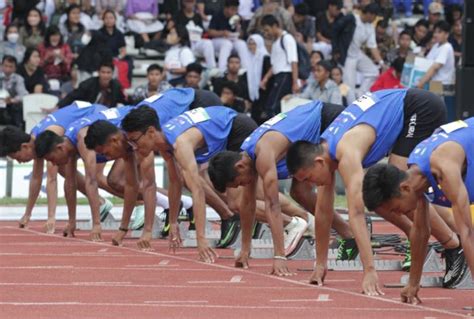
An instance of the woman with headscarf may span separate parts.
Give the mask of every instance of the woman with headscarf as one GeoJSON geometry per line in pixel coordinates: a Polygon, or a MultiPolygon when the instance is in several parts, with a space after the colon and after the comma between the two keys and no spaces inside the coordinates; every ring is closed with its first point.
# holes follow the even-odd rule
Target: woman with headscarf
{"type": "Polygon", "coordinates": [[[253,66],[247,70],[247,78],[250,101],[252,102],[252,118],[259,124],[263,123],[266,119],[261,119],[261,114],[267,98],[267,91],[261,90],[260,87],[260,82],[271,66],[269,54],[265,46],[263,37],[258,34],[251,34],[247,40],[249,65],[253,66]]]}

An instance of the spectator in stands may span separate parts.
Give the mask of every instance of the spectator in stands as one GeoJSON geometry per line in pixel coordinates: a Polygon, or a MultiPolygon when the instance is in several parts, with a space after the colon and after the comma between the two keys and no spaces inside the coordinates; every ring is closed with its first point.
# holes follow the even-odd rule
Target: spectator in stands
{"type": "Polygon", "coordinates": [[[449,38],[449,42],[450,42],[453,48],[455,57],[455,63],[457,66],[462,56],[462,44],[463,40],[462,33],[462,21],[459,19],[455,21],[453,25],[451,34],[449,38]]]}
{"type": "Polygon", "coordinates": [[[2,43],[0,41],[0,60],[6,55],[10,55],[15,57],[18,62],[22,61],[26,50],[25,46],[22,45],[19,40],[19,34],[18,27],[14,24],[9,24],[5,30],[2,43]]]}
{"type": "Polygon", "coordinates": [[[355,15],[356,24],[353,36],[347,52],[347,56],[344,65],[344,82],[349,85],[354,90],[356,86],[357,72],[361,74],[363,78],[359,90],[360,94],[367,92],[379,74],[379,67],[383,66],[384,62],[377,47],[375,31],[373,24],[378,12],[378,4],[372,3],[362,8],[361,15],[355,15]],[[364,45],[369,49],[372,57],[376,64],[362,51],[364,45]]]}
{"type": "Polygon", "coordinates": [[[428,34],[429,28],[429,23],[424,19],[420,19],[415,25],[412,39],[411,48],[413,51],[417,47],[418,47],[422,46],[423,42],[428,34]]]}
{"type": "Polygon", "coordinates": [[[392,0],[393,2],[393,6],[395,17],[399,17],[399,16],[401,12],[400,8],[403,6],[403,12],[405,15],[405,17],[411,17],[413,14],[412,6],[413,0],[392,0]]]}
{"type": "Polygon", "coordinates": [[[446,21],[452,26],[454,26],[455,22],[459,20],[462,20],[463,12],[463,8],[462,4],[453,4],[449,6],[445,6],[445,13],[446,21]]]}
{"type": "Polygon", "coordinates": [[[376,29],[376,40],[378,49],[382,58],[382,59],[386,60],[386,56],[389,51],[395,48],[395,42],[392,36],[390,36],[387,32],[388,25],[388,21],[386,20],[380,20],[377,22],[376,29]]]}
{"type": "Polygon", "coordinates": [[[419,88],[423,88],[431,81],[438,81],[442,83],[445,88],[454,84],[455,76],[455,60],[453,47],[448,41],[450,30],[450,25],[445,21],[441,21],[436,24],[434,32],[434,45],[429,52],[426,58],[433,61],[434,63],[420,80],[417,86],[419,88]]]}
{"type": "Polygon", "coordinates": [[[204,21],[208,21],[208,16],[213,16],[221,12],[224,8],[224,1],[220,0],[198,0],[197,5],[198,11],[204,21]]]}
{"type": "Polygon", "coordinates": [[[113,79],[114,66],[111,60],[102,61],[98,70],[99,75],[97,77],[93,77],[81,83],[78,88],[73,91],[64,98],[60,100],[57,106],[60,108],[70,104],[77,100],[81,100],[93,103],[97,103],[105,105],[109,107],[116,107],[117,105],[126,103],[122,88],[119,82],[115,79],[113,79]]]}
{"type": "Polygon", "coordinates": [[[400,82],[404,64],[405,63],[405,59],[401,57],[397,57],[392,63],[390,68],[380,75],[370,89],[371,92],[373,92],[384,89],[392,89],[401,88],[404,86],[400,82]]]}
{"type": "Polygon", "coordinates": [[[166,41],[171,47],[166,53],[164,63],[166,73],[166,77],[169,83],[174,86],[181,85],[184,83],[184,76],[186,72],[186,66],[196,60],[193,53],[189,47],[189,35],[187,29],[184,27],[177,25],[171,29],[167,36],[166,41]]]}
{"type": "Polygon", "coordinates": [[[398,41],[398,46],[399,47],[393,48],[387,53],[386,58],[386,62],[390,65],[392,64],[394,60],[398,57],[406,58],[412,51],[410,47],[411,42],[412,40],[411,35],[408,31],[404,30],[399,34],[398,41]]]}
{"type": "Polygon", "coordinates": [[[158,39],[159,32],[163,30],[163,24],[157,19],[158,13],[158,5],[157,1],[141,0],[127,0],[126,4],[125,13],[127,20],[127,24],[131,31],[136,33],[140,35],[144,43],[150,42],[150,35],[153,35],[154,38],[158,39]]]}
{"type": "Polygon", "coordinates": [[[324,56],[322,52],[320,51],[312,51],[310,57],[310,59],[312,71],[314,71],[318,63],[319,62],[323,60],[324,60],[324,56]]]}
{"type": "Polygon", "coordinates": [[[342,98],[342,103],[345,107],[346,106],[350,105],[355,99],[355,94],[353,90],[347,84],[343,83],[343,70],[339,67],[334,67],[331,71],[331,79],[338,85],[342,98]]]}
{"type": "Polygon", "coordinates": [[[229,81],[224,81],[222,84],[222,89],[220,94],[220,98],[223,105],[233,109],[238,112],[242,113],[247,111],[246,109],[244,100],[237,96],[239,90],[238,86],[235,82],[229,81]]]}
{"type": "Polygon", "coordinates": [[[6,97],[0,99],[0,124],[6,125],[10,124],[22,128],[24,127],[22,111],[22,98],[28,93],[24,85],[24,81],[22,77],[16,73],[17,63],[16,58],[9,55],[5,55],[2,60],[2,68],[0,74],[0,90],[6,93],[6,97]]]}
{"type": "Polygon", "coordinates": [[[282,29],[277,19],[272,15],[267,15],[262,18],[261,23],[264,29],[265,36],[274,40],[271,53],[271,63],[272,67],[267,73],[260,84],[260,88],[269,90],[267,104],[265,109],[265,113],[261,117],[271,117],[281,111],[280,101],[282,97],[291,93],[295,94],[299,92],[300,88],[298,81],[298,65],[297,45],[295,40],[292,35],[282,29]],[[273,78],[273,83],[271,88],[266,86],[271,78],[273,78]]]}
{"type": "Polygon", "coordinates": [[[82,50],[75,62],[78,68],[78,74],[80,81],[82,81],[92,76],[92,73],[98,70],[100,65],[101,61],[112,58],[112,53],[111,49],[107,45],[106,39],[103,34],[97,31],[91,31],[89,37],[89,33],[86,33],[87,37],[85,35],[82,40],[87,44],[82,50]]]}
{"type": "Polygon", "coordinates": [[[429,6],[429,10],[428,20],[429,28],[427,28],[431,31],[434,31],[434,28],[437,23],[442,20],[442,16],[444,13],[443,5],[441,3],[437,2],[432,2],[429,6]]]}
{"type": "Polygon", "coordinates": [[[256,33],[263,34],[263,28],[262,21],[263,17],[270,14],[274,16],[277,20],[282,29],[285,30],[294,36],[296,33],[296,29],[294,24],[292,18],[291,14],[282,6],[280,0],[262,0],[262,6],[256,10],[250,22],[247,32],[250,34],[256,33]]]}
{"type": "Polygon", "coordinates": [[[122,15],[124,11],[124,3],[126,3],[122,0],[95,0],[95,7],[96,13],[98,17],[103,17],[103,15],[106,10],[110,10],[114,12],[117,15],[122,15]]]}
{"type": "Polygon", "coordinates": [[[42,19],[42,15],[41,11],[36,8],[31,8],[28,12],[26,20],[21,28],[19,33],[20,37],[20,42],[27,48],[35,48],[44,41],[45,29],[45,25],[42,19]]]}
{"type": "Polygon", "coordinates": [[[221,95],[222,87],[224,83],[228,81],[236,83],[238,89],[235,95],[240,98],[247,101],[249,100],[249,95],[247,79],[247,72],[239,75],[239,71],[241,67],[241,61],[238,55],[232,55],[228,57],[227,64],[227,69],[222,77],[215,78],[211,80],[214,92],[219,96],[221,95]]]}
{"type": "Polygon", "coordinates": [[[147,69],[147,77],[148,83],[143,85],[138,86],[134,91],[132,99],[134,104],[136,104],[149,97],[162,92],[172,87],[164,78],[164,69],[160,65],[156,64],[151,64],[147,69]]]}
{"type": "Polygon", "coordinates": [[[295,6],[295,12],[293,16],[293,21],[295,25],[297,32],[295,37],[298,42],[304,45],[309,53],[312,51],[312,47],[315,40],[315,32],[316,34],[315,25],[315,17],[309,16],[309,9],[307,5],[303,2],[295,6]]]}
{"type": "Polygon", "coordinates": [[[202,76],[203,68],[200,63],[195,62],[187,65],[186,70],[184,87],[187,87],[197,89],[203,89],[207,90],[209,89],[207,86],[201,87],[202,76]]]}
{"type": "Polygon", "coordinates": [[[341,11],[342,7],[342,0],[328,0],[328,8],[325,12],[321,12],[316,19],[316,38],[317,42],[313,46],[313,51],[319,51],[323,53],[325,58],[330,58],[332,51],[332,42],[333,26],[336,21],[340,19],[343,15],[341,11]]]}
{"type": "Polygon", "coordinates": [[[254,34],[249,36],[247,43],[249,51],[249,62],[252,67],[247,70],[247,84],[250,102],[252,103],[252,117],[256,122],[260,124],[262,123],[261,114],[267,99],[267,90],[262,90],[260,87],[260,83],[268,71],[271,67],[269,54],[265,46],[264,40],[262,36],[258,34],[254,34]]]}
{"type": "Polygon", "coordinates": [[[208,32],[212,40],[214,48],[218,57],[218,66],[221,71],[225,70],[228,57],[231,55],[233,49],[235,49],[240,57],[244,68],[248,68],[247,61],[247,50],[246,43],[239,38],[241,30],[240,19],[237,14],[238,10],[239,2],[238,0],[225,0],[224,5],[224,9],[213,17],[210,23],[208,32]]]}
{"type": "Polygon", "coordinates": [[[216,64],[215,53],[212,41],[208,39],[203,39],[202,34],[204,31],[204,27],[202,18],[196,11],[196,0],[182,0],[183,7],[173,19],[176,24],[187,28],[190,36],[191,48],[198,57],[204,57],[206,68],[215,68],[216,64]]]}
{"type": "Polygon", "coordinates": [[[74,59],[78,57],[80,52],[86,45],[82,39],[84,35],[87,31],[85,27],[80,20],[81,10],[81,6],[73,4],[67,8],[66,13],[67,18],[64,23],[60,25],[60,30],[64,38],[64,39],[71,49],[74,59]]]}
{"type": "Polygon", "coordinates": [[[320,100],[324,102],[336,104],[342,104],[342,97],[338,85],[332,80],[330,78],[331,71],[333,66],[330,61],[324,60],[318,62],[314,71],[313,72],[313,76],[315,81],[312,81],[299,96],[300,97],[305,99],[316,100],[320,100]]]}
{"type": "Polygon", "coordinates": [[[7,1],[13,4],[12,9],[12,21],[17,23],[21,23],[21,25],[28,15],[29,11],[34,8],[39,4],[40,0],[15,0],[11,1],[7,1]]]}
{"type": "Polygon", "coordinates": [[[68,79],[73,56],[69,46],[63,42],[63,38],[58,27],[53,25],[47,28],[44,43],[42,43],[38,46],[38,50],[40,53],[41,61],[41,65],[46,75],[49,80],[54,79],[58,80],[62,82],[68,79]]]}
{"type": "Polygon", "coordinates": [[[99,31],[103,36],[106,41],[107,45],[110,49],[113,57],[116,57],[123,60],[126,56],[126,48],[125,37],[123,33],[117,29],[116,24],[117,18],[115,12],[111,10],[105,10],[102,17],[104,24],[102,28],[99,31]]]}
{"type": "Polygon", "coordinates": [[[60,88],[60,99],[62,99],[72,92],[74,89],[78,87],[78,70],[76,65],[74,65],[71,69],[70,75],[70,79],[62,84],[60,88]]]}
{"type": "Polygon", "coordinates": [[[41,59],[38,49],[28,49],[25,54],[22,63],[18,67],[18,71],[17,73],[23,77],[26,90],[30,93],[43,93],[48,92],[49,85],[43,70],[40,66],[41,59]]]}

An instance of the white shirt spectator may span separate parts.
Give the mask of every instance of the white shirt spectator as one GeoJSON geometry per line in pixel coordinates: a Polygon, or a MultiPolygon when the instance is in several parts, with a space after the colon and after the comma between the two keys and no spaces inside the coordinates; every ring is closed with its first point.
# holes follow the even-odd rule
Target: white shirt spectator
{"type": "MultiPolygon", "coordinates": [[[[168,50],[165,57],[164,64],[167,69],[182,68],[195,61],[195,57],[190,48],[188,47],[174,46],[168,50]]],[[[167,70],[167,81],[182,77],[182,75],[172,74],[167,70]]]]}
{"type": "Polygon", "coordinates": [[[272,45],[271,56],[271,61],[273,74],[284,73],[282,72],[291,73],[291,63],[298,62],[297,47],[296,42],[293,36],[287,32],[283,30],[282,36],[275,40],[272,45]]]}
{"type": "Polygon", "coordinates": [[[433,81],[438,81],[445,85],[454,84],[455,74],[455,62],[454,51],[452,45],[448,42],[441,45],[438,43],[435,44],[427,55],[427,59],[431,60],[442,65],[442,66],[431,79],[433,81]]]}
{"type": "Polygon", "coordinates": [[[363,23],[359,15],[355,15],[356,26],[352,40],[348,50],[347,56],[351,58],[358,58],[362,52],[361,48],[365,44],[366,48],[372,49],[377,48],[375,29],[372,23],[363,23]]]}
{"type": "Polygon", "coordinates": [[[252,0],[241,0],[239,1],[239,5],[238,14],[245,20],[251,20],[253,16],[253,14],[252,10],[254,6],[254,1],[252,0]]]}

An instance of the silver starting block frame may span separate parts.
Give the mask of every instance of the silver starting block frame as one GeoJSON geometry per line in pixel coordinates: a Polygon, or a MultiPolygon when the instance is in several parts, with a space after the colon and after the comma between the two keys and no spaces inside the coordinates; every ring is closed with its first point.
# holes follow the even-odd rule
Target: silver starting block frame
{"type": "MultiPolygon", "coordinates": [[[[272,237],[270,227],[266,224],[261,224],[259,232],[256,239],[266,240],[272,240],[272,237]]],[[[241,249],[242,235],[242,231],[240,230],[237,238],[233,244],[228,247],[235,250],[237,249],[241,249]]],[[[256,240],[255,239],[251,239],[254,240],[256,240]]]]}
{"type": "MultiPolygon", "coordinates": [[[[189,231],[187,228],[189,223],[183,223],[183,222],[179,224],[180,226],[180,233],[183,239],[183,247],[188,248],[197,248],[197,242],[196,231],[189,231]]],[[[212,247],[216,247],[220,239],[221,234],[220,230],[216,230],[212,229],[212,224],[208,221],[206,223],[206,238],[211,248],[212,247]]]]}
{"type": "MultiPolygon", "coordinates": [[[[420,282],[421,287],[427,288],[430,287],[442,287],[443,281],[443,276],[428,276],[422,275],[420,282]]],[[[450,289],[470,290],[474,290],[474,284],[473,280],[472,275],[468,269],[459,283],[450,289]]],[[[401,279],[399,285],[392,285],[389,287],[403,287],[407,285],[409,279],[409,275],[404,275],[401,279]]]]}
{"type": "MultiPolygon", "coordinates": [[[[116,230],[120,227],[121,221],[120,219],[116,219],[110,211],[105,218],[104,221],[101,222],[101,226],[102,230],[116,230]]],[[[76,228],[80,230],[91,230],[92,228],[92,220],[82,220],[76,222],[76,228]]]]}
{"type": "MultiPolygon", "coordinates": [[[[160,233],[163,226],[163,222],[161,220],[158,215],[155,214],[155,216],[152,231],[152,238],[155,239],[160,238],[160,233]]],[[[139,229],[141,230],[132,230],[131,229],[129,238],[140,238],[142,234],[143,230],[144,229],[139,229]]]]}

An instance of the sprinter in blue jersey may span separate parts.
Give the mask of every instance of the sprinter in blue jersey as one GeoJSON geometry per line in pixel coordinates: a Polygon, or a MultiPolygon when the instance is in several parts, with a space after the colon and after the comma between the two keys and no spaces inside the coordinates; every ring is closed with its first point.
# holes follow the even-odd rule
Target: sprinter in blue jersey
{"type": "MultiPolygon", "coordinates": [[[[0,149],[1,156],[8,156],[20,162],[26,162],[34,160],[33,166],[33,170],[30,182],[28,200],[25,212],[19,223],[21,227],[26,227],[31,217],[32,211],[40,191],[42,182],[44,165],[44,160],[37,157],[34,148],[34,143],[37,136],[45,131],[50,131],[60,135],[63,135],[68,126],[73,122],[82,118],[108,108],[99,104],[91,104],[87,102],[79,101],[75,101],[74,103],[50,114],[38,123],[32,130],[30,135],[15,127],[6,127],[0,134],[0,149]]],[[[64,177],[64,166],[57,167],[48,162],[47,167],[47,181],[48,209],[48,220],[45,225],[45,229],[47,233],[54,233],[55,229],[55,214],[57,195],[57,185],[56,178],[58,170],[64,177]]],[[[108,200],[101,198],[101,206],[100,211],[101,215],[105,215],[111,209],[112,205],[108,200]]],[[[78,188],[81,192],[85,193],[84,179],[80,172],[77,177],[78,188]]]]}
{"type": "MultiPolygon", "coordinates": [[[[291,143],[298,140],[319,141],[320,134],[338,115],[344,109],[342,106],[315,101],[304,105],[300,106],[288,112],[279,114],[264,123],[249,136],[240,147],[241,152],[224,151],[213,157],[209,164],[209,175],[216,189],[223,192],[227,188],[244,187],[241,211],[242,235],[242,249],[239,258],[241,263],[247,266],[249,257],[251,240],[251,226],[254,220],[256,199],[261,199],[265,201],[265,209],[271,225],[275,256],[273,270],[276,275],[290,275],[285,259],[288,254],[283,245],[283,232],[282,223],[279,217],[282,204],[279,197],[278,180],[290,178],[285,161],[286,153],[291,143]],[[263,181],[263,186],[258,182],[259,178],[263,181]]],[[[316,203],[316,195],[312,190],[311,185],[292,180],[291,195],[298,203],[308,211],[313,211],[316,203]]],[[[338,215],[334,220],[333,227],[340,233],[343,238],[350,238],[352,234],[346,222],[338,215]]],[[[308,222],[315,223],[310,216],[308,222]]],[[[293,244],[297,244],[298,237],[293,244]]]]}
{"type": "Polygon", "coordinates": [[[168,191],[170,202],[170,241],[174,249],[180,242],[177,220],[182,186],[181,175],[192,194],[197,236],[199,257],[203,262],[214,262],[217,256],[214,250],[210,248],[205,236],[205,187],[199,174],[198,164],[206,163],[215,153],[226,149],[237,150],[243,141],[256,127],[255,122],[244,114],[238,114],[231,109],[224,107],[218,107],[198,108],[184,113],[161,126],[157,112],[152,108],[144,106],[133,110],[122,120],[122,128],[126,133],[128,142],[132,145],[140,156],[145,157],[154,152],[159,152],[163,157],[167,165],[170,183],[168,191]]]}
{"type": "MultiPolygon", "coordinates": [[[[470,208],[470,204],[474,204],[474,118],[445,124],[430,137],[419,144],[410,155],[408,159],[409,170],[403,171],[390,164],[378,164],[370,168],[364,177],[363,188],[364,201],[368,209],[378,212],[383,211],[390,213],[407,214],[414,213],[414,221],[410,241],[420,243],[412,248],[413,264],[410,270],[410,278],[407,285],[402,292],[402,302],[415,303],[421,302],[417,296],[423,265],[423,259],[430,233],[430,225],[428,209],[428,203],[444,206],[452,208],[457,229],[471,273],[474,274],[474,233],[470,208]],[[417,253],[420,257],[414,258],[417,253]]],[[[454,286],[463,279],[462,275],[450,284],[454,286]]],[[[460,265],[463,275],[467,270],[467,266],[460,265]]],[[[450,241],[457,236],[453,232],[450,241]]]]}
{"type": "MultiPolygon", "coordinates": [[[[383,90],[363,95],[344,110],[322,134],[320,142],[315,144],[307,141],[296,142],[290,148],[287,155],[287,164],[289,172],[298,180],[312,183],[323,187],[317,196],[316,217],[321,222],[316,233],[317,250],[318,254],[316,268],[312,276],[312,281],[322,284],[326,275],[328,244],[333,215],[331,214],[334,203],[334,181],[335,171],[338,170],[345,184],[351,229],[355,237],[364,268],[364,276],[362,284],[363,293],[370,295],[378,295],[382,293],[378,285],[378,277],[374,268],[371,244],[364,217],[364,204],[362,196],[362,184],[364,173],[364,168],[369,167],[388,155],[390,163],[404,170],[408,169],[407,162],[408,156],[418,143],[431,135],[434,130],[446,121],[446,107],[440,98],[429,92],[416,89],[398,89],[396,90],[383,90]]],[[[431,206],[430,215],[433,235],[442,243],[446,241],[444,248],[462,251],[457,238],[447,241],[451,236],[452,230],[431,206]]],[[[412,222],[406,215],[386,214],[381,216],[399,227],[409,236],[412,222]]],[[[460,272],[452,273],[457,269],[448,267],[445,278],[453,278],[458,276],[460,272]]],[[[454,228],[454,221],[447,221],[454,228]]],[[[457,257],[456,264],[464,257],[457,257]]]]}

